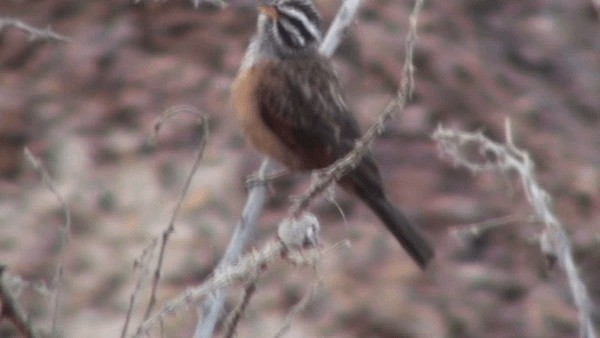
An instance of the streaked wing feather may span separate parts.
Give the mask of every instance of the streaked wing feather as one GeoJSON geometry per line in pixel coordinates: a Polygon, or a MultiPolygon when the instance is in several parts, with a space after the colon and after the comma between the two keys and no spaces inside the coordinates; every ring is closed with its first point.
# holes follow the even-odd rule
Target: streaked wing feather
{"type": "Polygon", "coordinates": [[[271,74],[265,77],[259,85],[257,94],[262,118],[266,124],[288,148],[306,160],[305,167],[309,169],[327,166],[349,151],[360,134],[357,123],[342,101],[340,85],[327,60],[314,58],[309,60],[289,60],[285,62],[274,63],[268,70],[271,74]]]}

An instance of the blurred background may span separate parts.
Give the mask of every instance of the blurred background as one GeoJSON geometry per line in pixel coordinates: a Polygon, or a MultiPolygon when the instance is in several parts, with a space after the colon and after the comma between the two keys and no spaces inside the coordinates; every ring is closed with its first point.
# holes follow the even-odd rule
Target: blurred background
{"type": "MultiPolygon", "coordinates": [[[[496,140],[504,141],[504,119],[511,119],[515,143],[529,151],[537,166],[538,179],[552,196],[555,210],[570,234],[577,263],[597,305],[600,299],[600,56],[599,14],[591,0],[428,1],[421,15],[415,55],[416,92],[407,109],[392,120],[372,148],[383,172],[389,194],[423,229],[437,249],[436,259],[426,271],[420,271],[365,207],[340,191],[335,198],[345,215],[333,203],[322,198],[312,207],[322,223],[322,241],[329,245],[349,238],[352,247],[329,253],[315,271],[283,264],[272,267],[263,277],[239,329],[239,337],[271,336],[279,329],[290,308],[300,300],[315,280],[323,281],[314,300],[295,319],[287,337],[578,337],[577,314],[563,272],[549,267],[537,244],[542,225],[530,221],[531,212],[517,179],[486,173],[475,176],[440,157],[431,135],[438,124],[467,131],[479,131],[496,140]],[[456,231],[500,218],[509,220],[468,242],[459,241],[456,231]]],[[[135,283],[134,260],[165,229],[201,141],[193,116],[180,115],[166,123],[155,146],[150,143],[154,119],[171,106],[190,103],[209,117],[210,135],[203,161],[193,180],[168,246],[158,296],[159,305],[207,277],[222,254],[245,201],[244,177],[256,170],[262,158],[245,142],[229,107],[229,88],[255,26],[256,12],[249,1],[234,1],[224,10],[206,4],[195,10],[188,1],[157,2],[52,0],[41,1],[5,0],[0,3],[0,14],[40,28],[49,28],[72,39],[68,42],[30,41],[28,33],[5,27],[0,33],[0,263],[23,279],[19,299],[39,327],[49,328],[52,311],[50,299],[41,286],[52,284],[61,251],[60,228],[64,225],[63,208],[22,154],[25,145],[43,162],[72,212],[72,232],[66,251],[60,328],[65,337],[107,337],[119,335],[135,283]]],[[[351,107],[365,130],[397,90],[412,1],[364,0],[356,21],[334,58],[351,107]]],[[[275,236],[276,225],[290,206],[288,196],[301,193],[311,180],[307,175],[294,175],[274,183],[253,247],[275,236]]],[[[186,309],[164,322],[164,334],[169,337],[191,336],[197,315],[186,309]]],[[[340,1],[317,1],[327,28],[340,1]]],[[[132,326],[136,329],[149,296],[145,287],[135,307],[132,326]]],[[[19,336],[12,325],[4,319],[0,324],[0,336],[19,336]]],[[[239,301],[241,293],[237,287],[228,301],[229,308],[239,301]]]]}

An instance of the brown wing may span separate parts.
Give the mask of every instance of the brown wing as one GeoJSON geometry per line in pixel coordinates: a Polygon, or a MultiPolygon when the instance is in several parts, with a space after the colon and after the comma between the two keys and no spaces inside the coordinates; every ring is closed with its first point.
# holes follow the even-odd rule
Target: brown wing
{"type": "Polygon", "coordinates": [[[356,121],[345,105],[338,80],[332,70],[328,60],[323,58],[312,58],[308,59],[287,60],[283,62],[275,62],[265,69],[271,74],[265,74],[257,89],[258,105],[264,122],[288,148],[292,152],[303,159],[302,169],[312,169],[324,167],[332,163],[351,149],[355,141],[360,135],[356,121]]]}

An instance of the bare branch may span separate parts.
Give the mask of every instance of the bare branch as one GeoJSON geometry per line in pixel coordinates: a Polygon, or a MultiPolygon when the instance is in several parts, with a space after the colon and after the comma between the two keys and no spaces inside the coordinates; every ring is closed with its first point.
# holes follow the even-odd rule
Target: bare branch
{"type": "MultiPolygon", "coordinates": [[[[224,255],[217,268],[235,264],[240,258],[251,236],[255,230],[256,222],[265,204],[267,191],[264,177],[268,174],[270,163],[266,158],[262,163],[257,175],[260,184],[254,184],[251,188],[239,221],[236,226],[234,232],[224,255]]],[[[203,313],[199,314],[198,324],[195,330],[194,337],[212,337],[217,321],[221,315],[224,304],[225,296],[225,292],[221,289],[216,289],[203,305],[204,309],[203,313]]]]}
{"type": "Polygon", "coordinates": [[[226,334],[224,335],[226,338],[230,338],[234,337],[237,326],[250,301],[256,290],[257,286],[258,276],[254,276],[247,284],[244,290],[244,294],[242,300],[236,308],[231,312],[230,317],[226,322],[226,334]]]}
{"type": "Polygon", "coordinates": [[[0,266],[0,299],[2,303],[0,309],[0,318],[4,317],[11,321],[15,325],[17,329],[23,336],[31,338],[41,337],[40,334],[30,321],[25,311],[18,302],[11,289],[8,281],[9,277],[5,266],[0,266]]]}
{"type": "Polygon", "coordinates": [[[455,163],[463,166],[474,172],[487,171],[491,170],[504,173],[515,172],[519,177],[526,196],[538,220],[543,223],[545,227],[542,232],[540,245],[543,253],[555,257],[566,274],[575,303],[579,311],[580,331],[581,337],[592,338],[596,337],[592,321],[593,306],[586,287],[579,275],[571,251],[571,245],[562,225],[554,214],[550,202],[550,196],[538,183],[535,177],[534,164],[527,152],[515,146],[512,140],[509,121],[507,119],[506,128],[507,143],[503,144],[492,141],[480,133],[467,133],[446,129],[441,126],[434,132],[433,137],[442,153],[451,159],[455,163]]]}
{"type": "Polygon", "coordinates": [[[171,234],[175,231],[175,222],[182,204],[184,198],[189,188],[192,179],[201,161],[208,138],[209,133],[208,124],[205,115],[198,111],[195,107],[186,105],[179,105],[171,108],[161,115],[155,123],[154,128],[155,133],[154,136],[156,138],[163,123],[180,113],[188,113],[198,116],[197,124],[202,127],[201,138],[196,158],[188,175],[181,193],[178,199],[167,228],[163,232],[161,238],[161,243],[159,251],[158,261],[154,273],[150,298],[148,305],[145,312],[144,319],[148,319],[156,301],[156,292],[161,273],[162,266],[165,254],[165,249],[171,234]]]}
{"type": "Polygon", "coordinates": [[[493,229],[515,223],[523,224],[524,223],[534,223],[533,219],[529,217],[517,215],[513,215],[509,216],[488,219],[483,221],[474,223],[461,225],[461,226],[451,230],[450,232],[462,246],[467,246],[473,243],[473,241],[480,237],[485,233],[493,229]]]}
{"type": "Polygon", "coordinates": [[[292,321],[294,316],[305,309],[310,301],[315,297],[317,291],[320,286],[321,282],[314,282],[310,288],[300,300],[296,305],[294,305],[287,315],[285,319],[284,324],[273,337],[278,338],[282,337],[288,331],[291,326],[292,321]]]}
{"type": "Polygon", "coordinates": [[[234,265],[226,265],[218,267],[210,278],[198,286],[189,288],[167,303],[161,310],[144,321],[135,335],[137,337],[148,334],[149,330],[168,316],[183,308],[189,308],[185,305],[195,304],[204,297],[210,297],[215,290],[220,290],[226,287],[251,280],[258,274],[284,258],[289,262],[297,266],[301,265],[314,267],[323,257],[328,255],[332,252],[348,246],[347,241],[335,244],[325,248],[313,247],[306,249],[289,249],[281,240],[270,240],[258,251],[253,251],[245,255],[234,265]]]}
{"type": "Polygon", "coordinates": [[[188,304],[194,304],[200,299],[208,296],[216,290],[220,290],[225,287],[247,280],[249,276],[256,275],[257,271],[280,259],[282,251],[286,248],[280,241],[275,240],[268,243],[258,252],[252,252],[241,259],[237,264],[233,265],[222,266],[216,269],[214,275],[197,287],[190,288],[167,303],[161,310],[143,322],[135,337],[147,334],[150,329],[168,315],[188,304]]]}
{"type": "Polygon", "coordinates": [[[60,304],[62,292],[62,282],[64,278],[64,268],[66,261],[66,248],[69,242],[71,231],[71,212],[64,198],[58,191],[48,173],[39,160],[32,154],[28,148],[25,148],[24,152],[27,160],[29,161],[42,178],[43,182],[51,192],[51,193],[55,195],[63,210],[65,220],[63,225],[60,230],[60,241],[61,249],[59,261],[54,279],[54,301],[52,323],[52,330],[53,336],[57,334],[58,323],[60,312],[60,304]]]}
{"type": "Polygon", "coordinates": [[[136,300],[139,293],[142,289],[147,279],[150,275],[150,264],[153,258],[153,254],[155,249],[158,242],[158,238],[154,238],[146,247],[142,252],[139,258],[136,259],[134,263],[134,271],[137,271],[137,279],[135,287],[130,297],[130,300],[126,316],[125,322],[123,326],[121,334],[121,338],[126,337],[131,317],[136,300]]]}
{"type": "Polygon", "coordinates": [[[343,35],[354,19],[357,11],[360,4],[361,0],[345,0],[339,9],[334,20],[330,26],[326,35],[321,44],[319,49],[320,53],[328,57],[331,57],[337,48],[343,37],[343,35]]]}
{"type": "Polygon", "coordinates": [[[29,34],[31,40],[53,40],[63,42],[69,42],[72,40],[70,38],[54,32],[49,27],[45,29],[40,29],[26,24],[19,20],[11,18],[5,17],[0,19],[0,34],[5,27],[13,27],[17,29],[21,30],[29,34]]]}

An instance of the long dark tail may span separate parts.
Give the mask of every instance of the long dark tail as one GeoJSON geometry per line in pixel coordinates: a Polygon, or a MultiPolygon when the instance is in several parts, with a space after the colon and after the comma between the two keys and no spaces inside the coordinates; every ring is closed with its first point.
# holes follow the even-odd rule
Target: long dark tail
{"type": "Polygon", "coordinates": [[[339,183],[346,190],[358,196],[362,201],[366,203],[419,266],[420,268],[424,269],[434,256],[434,251],[430,244],[419,231],[404,215],[400,210],[390,203],[386,196],[379,171],[370,153],[368,153],[363,158],[357,167],[345,176],[340,179],[339,183]]]}
{"type": "Polygon", "coordinates": [[[434,250],[426,239],[422,236],[418,230],[404,215],[400,210],[390,203],[386,197],[377,196],[373,194],[366,193],[359,196],[373,211],[408,253],[423,270],[434,255],[434,250]]]}

